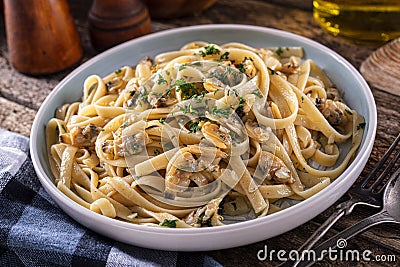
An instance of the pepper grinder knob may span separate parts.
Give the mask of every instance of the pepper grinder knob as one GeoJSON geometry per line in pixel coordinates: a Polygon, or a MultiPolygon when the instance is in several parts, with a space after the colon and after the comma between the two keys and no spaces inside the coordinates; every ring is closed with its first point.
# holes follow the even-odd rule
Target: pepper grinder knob
{"type": "Polygon", "coordinates": [[[151,32],[151,22],[147,7],[139,0],[121,0],[117,1],[113,0],[94,0],[90,9],[88,17],[90,38],[93,46],[96,50],[101,51],[128,40],[147,34],[151,32]]]}
{"type": "Polygon", "coordinates": [[[81,58],[83,52],[76,26],[72,17],[69,11],[69,6],[66,0],[60,0],[56,1],[48,0],[4,0],[4,4],[6,31],[9,55],[10,61],[14,68],[20,72],[32,75],[38,75],[54,73],[65,69],[71,66],[81,58]]]}

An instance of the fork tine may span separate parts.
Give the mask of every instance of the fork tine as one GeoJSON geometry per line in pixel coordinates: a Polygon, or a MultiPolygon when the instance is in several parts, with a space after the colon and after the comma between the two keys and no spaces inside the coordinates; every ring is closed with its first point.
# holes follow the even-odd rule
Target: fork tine
{"type": "Polygon", "coordinates": [[[392,159],[386,167],[379,177],[370,187],[370,188],[374,188],[373,191],[378,193],[382,191],[384,187],[384,186],[378,189],[378,187],[376,187],[380,184],[379,182],[384,180],[385,177],[388,177],[389,174],[392,169],[396,163],[400,156],[400,148],[396,153],[392,159]],[[376,190],[377,188],[378,190],[376,190]]]}
{"type": "MultiPolygon", "coordinates": [[[[377,173],[383,166],[386,162],[400,141],[400,133],[399,133],[395,140],[391,145],[382,158],[373,169],[363,180],[359,185],[361,188],[365,188],[365,187],[368,183],[377,173]]],[[[383,178],[385,177],[396,162],[399,157],[399,150],[389,164],[385,170],[385,175],[381,174],[378,178],[373,184],[373,186],[376,186],[376,184],[380,183],[383,178]]]]}
{"type": "MultiPolygon", "coordinates": [[[[396,163],[400,156],[400,148],[396,153],[385,169],[382,173],[378,178],[370,187],[371,188],[377,188],[378,184],[385,178],[383,177],[387,177],[393,167],[396,163]]],[[[376,190],[374,189],[373,191],[378,193],[383,190],[384,187],[382,187],[378,190],[376,190]]],[[[398,170],[397,168],[396,171],[398,170]]]]}

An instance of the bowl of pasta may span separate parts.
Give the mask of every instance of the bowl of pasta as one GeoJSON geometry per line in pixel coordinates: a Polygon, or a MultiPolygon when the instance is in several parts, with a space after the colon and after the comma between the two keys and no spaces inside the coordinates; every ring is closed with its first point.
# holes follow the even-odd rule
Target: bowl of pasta
{"type": "Polygon", "coordinates": [[[152,34],[124,43],[102,53],[81,65],[58,84],[46,99],[37,114],[31,132],[31,154],[36,172],[46,191],[67,214],[83,225],[99,233],[119,241],[144,247],[167,250],[194,251],[222,249],[253,243],[284,233],[308,221],[330,206],[346,192],[358,177],[367,161],[372,148],[376,127],[376,107],[369,87],[355,68],[339,55],[318,43],[298,35],[269,28],[241,25],[205,25],[180,28],[152,34]]]}

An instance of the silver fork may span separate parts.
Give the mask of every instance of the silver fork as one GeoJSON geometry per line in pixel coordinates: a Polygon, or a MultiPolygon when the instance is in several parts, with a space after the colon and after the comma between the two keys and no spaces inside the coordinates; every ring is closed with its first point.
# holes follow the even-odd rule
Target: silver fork
{"type": "MultiPolygon", "coordinates": [[[[328,251],[332,252],[336,247],[343,248],[347,245],[347,240],[364,231],[376,225],[383,223],[395,223],[400,224],[400,204],[399,200],[400,196],[400,166],[398,166],[390,178],[384,192],[383,199],[383,207],[381,211],[364,219],[340,232],[331,238],[324,242],[314,249],[315,254],[321,260],[328,251]]],[[[309,266],[316,262],[317,258],[313,259],[308,259],[305,261],[301,262],[296,266],[301,267],[309,266]]]]}
{"type": "Polygon", "coordinates": [[[376,165],[371,172],[367,175],[354,187],[347,193],[350,199],[337,205],[336,209],[332,214],[305,242],[298,250],[304,250],[309,249],[324,236],[327,231],[342,217],[351,213],[356,205],[365,205],[377,208],[382,206],[384,188],[386,184],[383,184],[386,178],[400,156],[400,148],[395,155],[383,171],[370,186],[368,185],[371,180],[376,177],[400,141],[400,132],[395,140],[386,152],[382,158],[376,165]]]}
{"type": "MultiPolygon", "coordinates": [[[[365,205],[378,208],[382,206],[384,189],[386,185],[385,180],[393,167],[400,156],[400,148],[392,159],[380,174],[378,175],[385,164],[399,143],[400,141],[400,132],[395,140],[386,152],[382,158],[376,165],[371,172],[367,175],[354,187],[348,191],[347,195],[349,199],[337,205],[335,210],[327,219],[303,244],[298,250],[300,252],[310,250],[327,232],[340,218],[351,213],[356,205],[365,205]],[[369,183],[375,178],[376,178],[370,186],[369,183]]],[[[290,266],[296,266],[299,261],[293,262],[288,261],[280,265],[281,267],[290,266]]]]}

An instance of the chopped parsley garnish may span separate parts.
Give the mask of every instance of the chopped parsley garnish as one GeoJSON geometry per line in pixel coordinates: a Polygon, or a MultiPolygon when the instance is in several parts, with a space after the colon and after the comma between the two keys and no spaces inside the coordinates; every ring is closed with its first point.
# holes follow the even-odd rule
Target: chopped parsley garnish
{"type": "Polygon", "coordinates": [[[163,124],[165,123],[165,120],[162,118],[160,118],[159,121],[162,125],[163,124]]]}
{"type": "Polygon", "coordinates": [[[203,65],[202,62],[198,61],[194,62],[193,61],[190,65],[192,66],[196,66],[201,67],[203,65]]]}
{"type": "Polygon", "coordinates": [[[238,117],[243,117],[245,114],[243,110],[244,108],[245,99],[243,97],[239,97],[239,104],[235,111],[236,111],[236,113],[240,116],[238,117]]]}
{"type": "Polygon", "coordinates": [[[186,106],[181,106],[179,107],[181,111],[185,114],[187,113],[192,114],[198,114],[198,111],[194,109],[193,108],[190,103],[185,107],[186,106]]]}
{"type": "Polygon", "coordinates": [[[201,129],[201,127],[199,125],[199,121],[191,121],[187,123],[187,126],[190,132],[195,133],[201,129]]]}
{"type": "MultiPolygon", "coordinates": [[[[241,82],[243,78],[243,74],[235,68],[232,68],[232,66],[221,66],[216,69],[210,73],[211,75],[207,78],[215,78],[220,82],[231,87],[235,86],[236,85],[241,82]]],[[[218,87],[218,84],[214,84],[217,85],[218,87]]]]}
{"type": "Polygon", "coordinates": [[[206,91],[202,91],[201,94],[201,95],[194,94],[191,98],[192,99],[196,100],[196,103],[201,103],[207,92],[206,91]]]}
{"type": "Polygon", "coordinates": [[[158,78],[157,83],[158,85],[167,84],[167,82],[161,74],[158,74],[158,78]]]}
{"type": "Polygon", "coordinates": [[[212,45],[209,45],[204,47],[204,51],[200,51],[200,55],[203,57],[207,56],[208,55],[215,55],[220,54],[220,50],[214,47],[216,46],[212,45]]]}
{"type": "Polygon", "coordinates": [[[175,90],[178,92],[180,91],[184,100],[186,100],[192,98],[192,97],[196,97],[202,94],[197,88],[196,89],[195,83],[189,83],[187,82],[183,79],[179,79],[175,81],[175,84],[179,87],[175,90]]]}
{"type": "Polygon", "coordinates": [[[357,126],[357,130],[364,129],[366,125],[366,124],[367,123],[363,122],[361,123],[357,126]]]}
{"type": "Polygon", "coordinates": [[[213,106],[212,109],[212,114],[216,115],[220,117],[228,118],[229,114],[229,109],[218,108],[217,106],[213,106]]]}
{"type": "Polygon", "coordinates": [[[246,71],[244,64],[240,63],[237,67],[242,73],[245,73],[246,71]]]}
{"type": "Polygon", "coordinates": [[[159,93],[155,92],[151,92],[151,95],[158,99],[162,97],[164,93],[160,92],[159,93]]]}
{"type": "Polygon", "coordinates": [[[184,64],[183,64],[179,67],[179,71],[181,71],[185,69],[186,69],[187,65],[186,63],[184,64]]]}
{"type": "Polygon", "coordinates": [[[155,149],[154,152],[155,155],[157,155],[161,154],[161,151],[159,149],[155,149]]]}
{"type": "Polygon", "coordinates": [[[135,93],[135,91],[131,91],[129,92],[130,96],[133,96],[135,93]]]}
{"type": "Polygon", "coordinates": [[[232,95],[237,96],[238,96],[238,91],[234,88],[228,88],[226,92],[227,92],[227,96],[234,94],[232,95]]]}
{"type": "Polygon", "coordinates": [[[224,52],[220,57],[221,60],[228,60],[229,56],[229,52],[224,52]]]}
{"type": "Polygon", "coordinates": [[[175,81],[175,85],[178,86],[179,86],[183,85],[187,83],[184,79],[179,79],[175,81]]]}
{"type": "Polygon", "coordinates": [[[142,101],[145,102],[146,102],[148,97],[148,93],[145,87],[142,87],[142,90],[140,92],[140,96],[142,101]]]}
{"type": "Polygon", "coordinates": [[[253,91],[252,94],[256,95],[258,98],[262,98],[263,96],[261,92],[257,89],[253,91]]]}
{"type": "Polygon", "coordinates": [[[114,73],[118,75],[119,74],[123,72],[121,71],[123,70],[119,69],[114,72],[114,73]]]}
{"type": "MultiPolygon", "coordinates": [[[[239,137],[235,132],[231,131],[229,131],[229,134],[233,142],[234,140],[236,142],[239,137]]],[[[233,144],[235,144],[234,142],[233,144]]]]}
{"type": "Polygon", "coordinates": [[[278,49],[274,52],[279,56],[281,56],[283,52],[283,51],[282,47],[278,47],[278,49]]]}
{"type": "Polygon", "coordinates": [[[172,220],[164,219],[164,221],[159,225],[161,226],[165,226],[171,228],[176,228],[176,221],[178,220],[172,220]]]}

